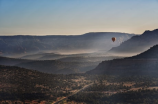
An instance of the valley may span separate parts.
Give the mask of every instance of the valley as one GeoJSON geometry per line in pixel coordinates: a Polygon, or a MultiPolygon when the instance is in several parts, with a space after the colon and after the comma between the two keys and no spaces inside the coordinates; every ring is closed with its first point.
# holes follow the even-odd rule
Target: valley
{"type": "Polygon", "coordinates": [[[158,104],[158,0],[0,0],[0,104],[158,104]]]}
{"type": "Polygon", "coordinates": [[[84,104],[103,103],[105,104],[110,103],[114,103],[118,102],[123,104],[130,103],[145,103],[143,102],[149,103],[151,100],[153,104],[157,102],[156,97],[158,94],[158,77],[156,76],[137,75],[133,76],[110,75],[78,74],[72,74],[66,75],[58,74],[49,74],[17,67],[9,66],[0,66],[0,84],[1,82],[0,91],[0,103],[2,104],[11,103],[15,102],[20,104],[25,103],[50,104],[48,103],[55,104],[84,104]]]}
{"type": "MultiPolygon", "coordinates": [[[[158,89],[157,85],[158,81],[157,77],[138,76],[128,76],[124,77],[122,76],[116,77],[101,75],[103,76],[98,76],[98,78],[102,78],[97,81],[96,79],[93,84],[93,85],[82,91],[78,93],[73,96],[71,96],[66,100],[64,104],[99,104],[118,103],[124,104],[131,103],[138,104],[143,103],[151,103],[151,102],[156,104],[158,100],[156,99],[158,94],[158,89]]],[[[64,103],[59,103],[62,104],[64,103]]]]}
{"type": "MultiPolygon", "coordinates": [[[[1,54],[0,59],[0,104],[12,104],[16,103],[21,104],[25,103],[26,104],[126,104],[130,103],[135,104],[157,104],[158,102],[157,98],[158,94],[158,76],[157,78],[158,70],[158,46],[155,42],[155,44],[144,51],[141,48],[139,51],[143,51],[134,56],[110,55],[111,50],[105,51],[107,49],[102,49],[101,51],[85,53],[68,54],[64,54],[56,52],[48,52],[42,49],[39,52],[35,51],[31,53],[30,52],[22,53],[17,57],[14,52],[9,53],[1,54]]],[[[88,34],[81,36],[77,36],[77,38],[83,38],[90,37],[90,34],[97,39],[96,33],[88,33],[88,34]]],[[[41,40],[35,40],[38,41],[46,41],[44,39],[48,40],[54,36],[48,37],[37,37],[41,40]]],[[[29,39],[26,39],[27,35],[24,40],[28,40],[32,41],[32,37],[30,35],[29,39]]],[[[114,48],[111,47],[112,50],[121,47],[123,43],[119,46],[114,48]]],[[[134,36],[130,38],[133,40],[133,37],[144,37],[144,33],[143,36],[134,36]]],[[[67,36],[62,37],[62,35],[59,40],[63,38],[64,41],[67,36]]],[[[100,33],[99,32],[100,36],[105,36],[105,34],[100,33]]],[[[158,31],[155,30],[150,33],[152,34],[158,31]]],[[[24,36],[18,38],[23,40],[24,36]]],[[[5,39],[12,39],[5,36],[5,39]]],[[[71,48],[76,46],[72,44],[71,48]]],[[[12,48],[14,48],[15,44],[13,44],[12,48]]],[[[127,43],[130,39],[124,42],[127,43]]],[[[17,37],[12,38],[18,39],[17,37]]],[[[75,37],[70,37],[73,39],[75,37]]],[[[72,50],[76,51],[74,48],[72,50]]],[[[58,36],[55,38],[59,38],[58,36]]]]}

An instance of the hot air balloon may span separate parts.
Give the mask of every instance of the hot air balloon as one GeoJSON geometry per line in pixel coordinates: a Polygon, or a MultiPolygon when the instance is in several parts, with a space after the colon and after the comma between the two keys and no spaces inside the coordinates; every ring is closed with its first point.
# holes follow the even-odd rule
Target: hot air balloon
{"type": "Polygon", "coordinates": [[[116,39],[115,37],[112,37],[112,38],[113,43],[116,39]]]}

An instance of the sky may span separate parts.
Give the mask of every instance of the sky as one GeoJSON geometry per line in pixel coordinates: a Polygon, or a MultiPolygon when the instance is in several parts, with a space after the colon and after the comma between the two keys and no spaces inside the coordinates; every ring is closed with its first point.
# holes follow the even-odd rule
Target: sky
{"type": "Polygon", "coordinates": [[[129,33],[142,34],[146,30],[153,30],[158,28],[158,0],[0,0],[0,35],[78,35],[90,32],[118,32],[129,33]]]}

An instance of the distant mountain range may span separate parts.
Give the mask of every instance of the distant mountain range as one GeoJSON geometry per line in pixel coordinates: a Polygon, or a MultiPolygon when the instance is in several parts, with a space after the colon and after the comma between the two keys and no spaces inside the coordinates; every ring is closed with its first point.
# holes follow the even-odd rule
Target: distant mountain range
{"type": "Polygon", "coordinates": [[[156,45],[152,47],[148,50],[138,55],[131,57],[120,59],[116,59],[108,61],[104,61],[99,64],[96,68],[87,72],[89,74],[107,74],[124,75],[157,75],[158,73],[158,45],[156,45]]]}
{"type": "Polygon", "coordinates": [[[108,51],[110,49],[115,46],[115,47],[119,45],[122,42],[127,40],[133,36],[135,35],[133,34],[122,33],[104,32],[94,32],[92,33],[87,33],[82,35],[66,36],[53,35],[49,36],[25,36],[21,35],[13,36],[0,36],[0,54],[4,56],[20,54],[25,54],[37,52],[50,51],[70,52],[72,52],[71,53],[76,51],[77,52],[95,51],[102,50],[108,51]],[[117,39],[117,40],[114,44],[111,40],[112,37],[116,37],[117,39]]]}
{"type": "Polygon", "coordinates": [[[137,54],[145,51],[151,47],[157,44],[158,44],[158,29],[156,29],[152,31],[145,31],[142,35],[138,35],[134,36],[128,40],[123,42],[120,46],[116,47],[114,47],[110,50],[107,52],[111,54],[122,55],[130,54],[135,55],[137,54]]]}

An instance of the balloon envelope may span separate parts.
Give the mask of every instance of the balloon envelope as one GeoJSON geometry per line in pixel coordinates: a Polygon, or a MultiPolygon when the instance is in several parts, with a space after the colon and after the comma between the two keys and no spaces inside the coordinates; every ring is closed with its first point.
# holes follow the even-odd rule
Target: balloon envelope
{"type": "Polygon", "coordinates": [[[115,37],[112,37],[112,38],[113,43],[116,39],[115,37]]]}

